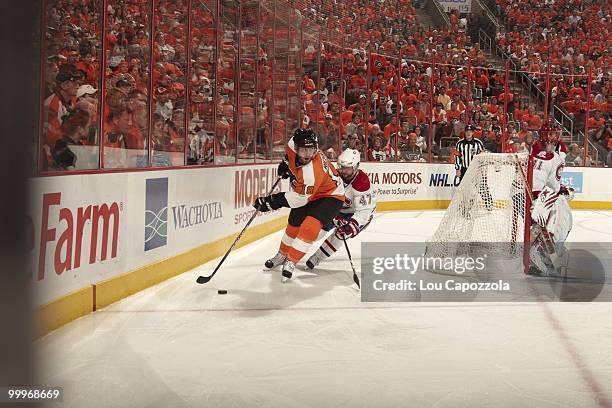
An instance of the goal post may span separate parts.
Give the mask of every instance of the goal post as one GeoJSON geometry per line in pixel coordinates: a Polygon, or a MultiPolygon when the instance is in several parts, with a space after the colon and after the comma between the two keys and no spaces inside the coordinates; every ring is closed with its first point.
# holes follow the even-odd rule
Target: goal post
{"type": "MultiPolygon", "coordinates": [[[[524,245],[525,245],[523,253],[523,269],[524,273],[527,273],[529,269],[530,263],[531,235],[530,233],[531,229],[531,219],[532,195],[530,194],[526,194],[526,203],[525,208],[526,212],[524,226],[524,245]]],[[[533,160],[532,156],[527,154],[527,173],[526,171],[527,179],[527,188],[531,191],[533,191],[533,160]]]]}
{"type": "Polygon", "coordinates": [[[521,259],[525,273],[529,267],[530,211],[531,203],[527,189],[531,187],[532,162],[528,153],[514,154],[490,153],[485,152],[475,156],[456,191],[435,233],[427,242],[427,256],[442,257],[483,253],[505,259],[521,259]]]}

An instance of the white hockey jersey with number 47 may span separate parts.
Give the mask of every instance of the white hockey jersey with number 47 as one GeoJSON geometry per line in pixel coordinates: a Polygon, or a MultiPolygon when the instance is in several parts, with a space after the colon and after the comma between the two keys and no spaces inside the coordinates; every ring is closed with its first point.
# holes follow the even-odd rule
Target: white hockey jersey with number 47
{"type": "Polygon", "coordinates": [[[547,186],[551,188],[551,191],[558,192],[561,186],[560,180],[564,165],[564,161],[558,153],[542,151],[533,156],[533,181],[532,190],[536,196],[547,186]]]}
{"type": "Polygon", "coordinates": [[[345,202],[340,212],[344,214],[353,214],[352,218],[357,222],[359,226],[365,226],[370,220],[374,213],[376,205],[376,200],[374,196],[368,175],[359,169],[357,174],[349,184],[345,184],[345,202]]]}

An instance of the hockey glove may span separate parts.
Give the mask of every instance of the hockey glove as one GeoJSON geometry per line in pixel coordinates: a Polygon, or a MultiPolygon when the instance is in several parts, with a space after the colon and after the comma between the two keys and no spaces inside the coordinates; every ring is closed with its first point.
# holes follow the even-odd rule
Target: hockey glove
{"type": "Polygon", "coordinates": [[[349,221],[350,220],[341,216],[336,216],[332,221],[333,225],[338,228],[348,223],[349,221]]]}
{"type": "Polygon", "coordinates": [[[287,154],[284,158],[279,164],[277,171],[278,176],[282,178],[283,179],[291,178],[292,180],[295,178],[291,171],[289,167],[287,154]]]}
{"type": "Polygon", "coordinates": [[[260,197],[256,199],[253,205],[254,208],[264,213],[269,211],[276,210],[282,207],[289,207],[289,206],[285,197],[285,193],[277,193],[264,197],[260,197]]]}
{"type": "Polygon", "coordinates": [[[357,235],[359,231],[359,225],[355,219],[352,218],[342,226],[336,228],[336,237],[340,239],[345,239],[353,237],[357,235]]]}
{"type": "Polygon", "coordinates": [[[568,201],[571,201],[574,197],[575,192],[574,188],[565,186],[566,185],[561,185],[558,193],[561,195],[566,195],[568,199],[568,201]]]}

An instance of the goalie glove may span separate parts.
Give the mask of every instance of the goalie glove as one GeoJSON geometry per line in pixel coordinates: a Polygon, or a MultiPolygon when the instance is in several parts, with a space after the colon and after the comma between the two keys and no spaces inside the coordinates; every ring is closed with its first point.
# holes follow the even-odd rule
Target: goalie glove
{"type": "Polygon", "coordinates": [[[341,239],[345,239],[353,237],[357,235],[359,231],[359,226],[357,222],[353,217],[344,224],[336,228],[336,232],[335,234],[337,238],[341,239]]]}
{"type": "Polygon", "coordinates": [[[565,186],[566,185],[561,185],[558,193],[561,195],[563,195],[567,196],[567,200],[570,201],[574,198],[575,192],[574,188],[565,186]]]}
{"type": "Polygon", "coordinates": [[[285,193],[277,193],[264,197],[260,197],[255,200],[253,207],[257,210],[263,213],[274,210],[276,210],[282,207],[289,207],[288,203],[285,197],[285,193]]]}

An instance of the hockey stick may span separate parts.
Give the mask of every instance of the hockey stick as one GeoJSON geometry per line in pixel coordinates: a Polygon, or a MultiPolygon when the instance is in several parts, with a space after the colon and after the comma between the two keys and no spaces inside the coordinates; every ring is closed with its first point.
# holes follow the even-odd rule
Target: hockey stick
{"type": "Polygon", "coordinates": [[[342,238],[344,242],[345,248],[347,252],[353,273],[353,280],[356,284],[359,289],[360,289],[360,282],[355,270],[353,263],[351,254],[345,237],[343,236],[342,238]]]}
{"type": "MultiPolygon", "coordinates": [[[[204,284],[210,281],[217,272],[236,244],[240,239],[246,230],[259,213],[259,209],[256,209],[251,217],[241,231],[225,254],[216,267],[211,275],[207,276],[199,276],[196,281],[199,284],[204,284]]],[[[268,193],[268,195],[272,194],[272,193],[282,178],[278,177],[268,193]]]]}

